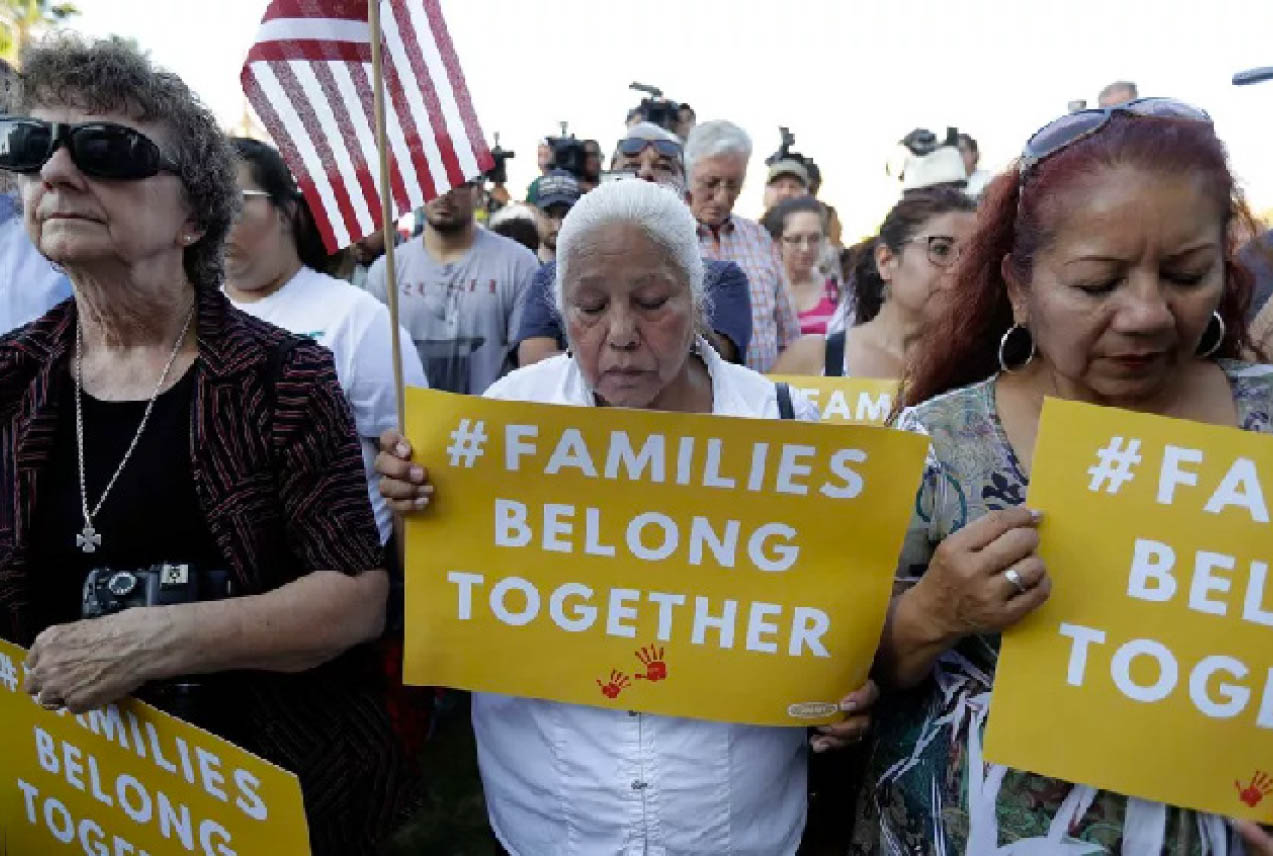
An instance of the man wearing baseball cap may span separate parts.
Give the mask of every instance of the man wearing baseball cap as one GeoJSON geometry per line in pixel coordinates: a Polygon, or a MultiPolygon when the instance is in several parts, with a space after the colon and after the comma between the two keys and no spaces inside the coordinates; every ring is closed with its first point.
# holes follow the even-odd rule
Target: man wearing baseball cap
{"type": "Polygon", "coordinates": [[[810,194],[811,182],[808,168],[801,162],[794,159],[783,159],[774,163],[769,167],[763,199],[764,209],[768,210],[786,199],[802,197],[810,194]]]}
{"type": "Polygon", "coordinates": [[[540,240],[539,259],[542,264],[555,260],[557,236],[564,218],[581,196],[581,190],[578,182],[572,174],[563,170],[553,170],[541,179],[538,190],[538,206],[539,211],[538,224],[540,240]]]}

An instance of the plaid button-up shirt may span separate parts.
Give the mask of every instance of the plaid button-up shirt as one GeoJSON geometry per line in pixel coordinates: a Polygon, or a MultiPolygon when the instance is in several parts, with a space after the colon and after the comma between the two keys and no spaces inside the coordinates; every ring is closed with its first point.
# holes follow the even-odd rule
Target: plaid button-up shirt
{"type": "Polygon", "coordinates": [[[704,258],[734,262],[742,268],[749,281],[753,324],[751,341],[744,361],[748,367],[763,373],[771,370],[780,352],[800,336],[798,316],[788,293],[778,248],[764,228],[754,221],[732,215],[718,230],[699,224],[698,232],[701,251],[704,258]]]}

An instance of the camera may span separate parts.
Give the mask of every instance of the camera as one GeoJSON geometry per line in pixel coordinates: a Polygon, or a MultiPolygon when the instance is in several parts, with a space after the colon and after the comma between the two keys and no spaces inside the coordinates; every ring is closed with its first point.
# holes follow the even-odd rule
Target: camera
{"type": "Polygon", "coordinates": [[[929,155],[937,149],[944,146],[957,147],[959,133],[957,127],[948,127],[945,139],[941,140],[932,132],[924,128],[916,128],[906,135],[900,142],[914,157],[923,157],[929,155]]]}
{"type": "Polygon", "coordinates": [[[569,136],[553,137],[546,138],[553,152],[553,157],[549,170],[566,170],[577,179],[587,179],[586,163],[587,154],[584,142],[578,140],[573,134],[569,136]]]}
{"type": "Polygon", "coordinates": [[[629,89],[644,93],[649,96],[641,101],[637,108],[633,112],[639,114],[642,120],[655,124],[673,133],[677,133],[681,104],[665,98],[662,90],[657,87],[635,82],[629,85],[629,89]]]}
{"type": "Polygon", "coordinates": [[[83,618],[96,618],[116,613],[132,607],[169,605],[227,598],[233,596],[233,583],[227,571],[216,571],[199,573],[186,564],[163,563],[136,570],[92,569],[84,583],[81,614],[83,618]]]}
{"type": "Polygon", "coordinates": [[[813,158],[791,149],[795,144],[795,137],[788,127],[779,125],[780,139],[780,146],[775,152],[765,159],[766,166],[771,166],[782,161],[794,161],[802,165],[808,173],[810,180],[810,192],[816,195],[821,183],[821,175],[820,170],[813,158]]]}
{"type": "Polygon", "coordinates": [[[798,160],[803,163],[805,158],[797,153],[792,152],[791,148],[795,142],[795,137],[787,126],[780,126],[780,146],[778,150],[765,159],[766,166],[771,166],[776,163],[785,160],[798,160]]]}
{"type": "Polygon", "coordinates": [[[495,145],[490,151],[493,161],[493,166],[483,174],[483,178],[497,185],[507,184],[507,161],[515,157],[515,152],[503,149],[500,145],[500,136],[497,131],[494,135],[495,145]]]}
{"type": "MultiPolygon", "coordinates": [[[[234,596],[234,586],[229,572],[218,570],[201,573],[187,564],[161,563],[143,569],[127,570],[100,568],[91,570],[83,585],[81,614],[84,619],[100,618],[134,607],[159,606],[223,599],[234,596]]],[[[136,692],[136,696],[183,720],[234,740],[237,721],[232,706],[225,703],[224,694],[210,691],[216,684],[216,675],[204,675],[196,679],[181,677],[146,684],[136,692]]]]}

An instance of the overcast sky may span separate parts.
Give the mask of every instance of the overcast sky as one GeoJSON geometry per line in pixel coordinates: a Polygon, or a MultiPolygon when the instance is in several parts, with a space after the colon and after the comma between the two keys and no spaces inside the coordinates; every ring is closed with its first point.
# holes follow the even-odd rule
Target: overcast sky
{"type": "MultiPolygon", "coordinates": [[[[748,129],[756,141],[752,175],[738,208],[743,215],[759,215],[762,160],[778,146],[778,124],[792,127],[799,150],[816,158],[826,177],[822,197],[839,208],[849,238],[872,231],[899,192],[883,168],[897,140],[916,125],[940,130],[954,124],[980,140],[984,166],[1003,167],[1035,129],[1065,111],[1068,100],[1084,98],[1094,105],[1099,88],[1118,77],[1136,80],[1143,95],[1171,95],[1202,106],[1213,115],[1257,210],[1273,210],[1273,83],[1233,88],[1231,74],[1245,67],[1273,64],[1273,0],[776,0],[643,0],[441,0],[484,130],[518,153],[509,166],[515,195],[521,195],[534,172],[535,141],[567,120],[577,136],[598,138],[608,153],[621,134],[624,115],[640,98],[625,88],[634,80],[659,85],[671,98],[692,103],[701,119],[730,118],[748,129]]],[[[130,35],[201,94],[228,126],[245,108],[237,77],[266,0],[76,0],[83,13],[74,26],[89,33],[130,35]]]]}

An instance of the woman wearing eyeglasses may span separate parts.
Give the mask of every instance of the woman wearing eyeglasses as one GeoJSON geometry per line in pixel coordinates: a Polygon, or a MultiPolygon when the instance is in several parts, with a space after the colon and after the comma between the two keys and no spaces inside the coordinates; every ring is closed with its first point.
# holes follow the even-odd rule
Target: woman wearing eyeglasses
{"type": "Polygon", "coordinates": [[[25,688],[43,707],[81,712],[135,693],[297,774],[305,796],[314,854],[372,853],[409,804],[403,759],[375,690],[375,665],[365,645],[382,631],[388,585],[353,422],[328,351],[235,311],[222,293],[222,248],[238,203],[232,156],[213,116],[175,76],[155,70],[142,55],[117,40],[91,42],[67,34],[34,47],[24,56],[19,118],[0,117],[0,167],[20,175],[28,233],[39,250],[69,274],[74,298],[0,343],[0,636],[29,648],[25,688]],[[159,586],[160,597],[148,597],[148,580],[159,586]]]}
{"type": "MultiPolygon", "coordinates": [[[[231,145],[237,157],[236,173],[243,203],[226,240],[225,290],[236,308],[297,334],[307,336],[333,352],[338,377],[352,409],[369,481],[368,491],[383,543],[392,533],[392,515],[379,491],[374,466],[380,433],[397,426],[396,399],[387,308],[370,294],[324,272],[329,257],[309,210],[286,163],[276,149],[255,139],[231,138],[231,145]]],[[[417,351],[407,333],[402,330],[400,347],[404,381],[409,386],[429,386],[417,351]]]]}
{"type": "MultiPolygon", "coordinates": [[[[877,659],[877,678],[895,691],[881,716],[870,781],[860,804],[855,853],[942,853],[1123,854],[1131,856],[1235,853],[1237,839],[1223,820],[981,762],[982,742],[1002,632],[1043,604],[1052,588],[1047,569],[1038,555],[1037,516],[1024,506],[1042,402],[1051,396],[1266,432],[1273,409],[1273,369],[1237,362],[1249,343],[1245,314],[1251,276],[1236,262],[1229,227],[1250,217],[1209,119],[1202,111],[1172,100],[1151,99],[1064,116],[1031,137],[1017,169],[992,181],[976,229],[952,277],[904,382],[902,426],[927,433],[932,442],[929,464],[901,558],[896,596],[877,659]]],[[[1056,740],[1067,740],[1066,723],[1057,722],[1056,740]]]]}
{"type": "Polygon", "coordinates": [[[781,373],[878,378],[901,378],[926,318],[926,308],[974,227],[976,204],[961,191],[949,188],[931,188],[910,193],[888,213],[875,240],[861,250],[851,285],[852,301],[841,309],[852,309],[858,325],[834,331],[816,348],[793,348],[791,356],[783,355],[775,371],[781,373]]]}
{"type": "Polygon", "coordinates": [[[779,248],[792,301],[796,309],[802,335],[825,335],[828,323],[835,313],[840,301],[841,290],[835,279],[825,275],[818,267],[826,243],[827,209],[810,195],[783,200],[765,214],[762,223],[773,237],[779,248]]]}

